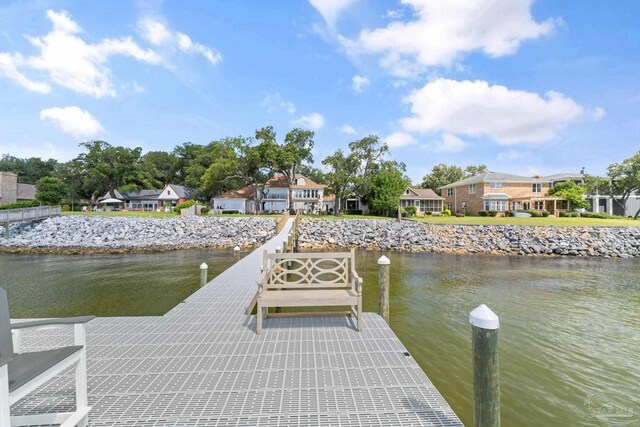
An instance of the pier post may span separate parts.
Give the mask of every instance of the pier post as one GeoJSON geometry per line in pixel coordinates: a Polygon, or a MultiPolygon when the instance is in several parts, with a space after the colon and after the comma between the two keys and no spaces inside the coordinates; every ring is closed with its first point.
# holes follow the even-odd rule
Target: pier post
{"type": "Polygon", "coordinates": [[[207,282],[208,266],[206,263],[202,263],[200,266],[200,285],[201,287],[205,285],[207,282]]]}
{"type": "Polygon", "coordinates": [[[234,249],[234,261],[236,262],[240,260],[240,248],[239,246],[235,246],[234,249]]]}
{"type": "Polygon", "coordinates": [[[10,237],[9,221],[7,221],[4,226],[5,230],[5,234],[4,235],[5,239],[9,239],[10,237]]]}
{"type": "Polygon", "coordinates": [[[389,290],[390,260],[384,255],[378,259],[379,271],[378,291],[379,313],[389,325],[389,290]]]}
{"type": "Polygon", "coordinates": [[[498,339],[499,317],[483,304],[470,313],[469,320],[472,326],[473,387],[474,391],[474,427],[500,427],[500,397],[499,374],[498,339]]]}

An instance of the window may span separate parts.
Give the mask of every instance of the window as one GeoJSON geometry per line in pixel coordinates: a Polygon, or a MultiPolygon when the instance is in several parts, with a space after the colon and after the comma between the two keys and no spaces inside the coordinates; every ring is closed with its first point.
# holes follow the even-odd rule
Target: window
{"type": "Polygon", "coordinates": [[[471,184],[469,185],[468,186],[468,193],[471,194],[475,194],[476,192],[476,184],[471,184]]]}
{"type": "Polygon", "coordinates": [[[542,201],[534,201],[534,209],[537,210],[543,210],[544,208],[544,202],[542,201]]]}
{"type": "Polygon", "coordinates": [[[453,212],[453,204],[451,203],[447,203],[447,209],[452,212],[453,212]]]}
{"type": "Polygon", "coordinates": [[[405,190],[405,195],[409,195],[410,194],[410,190],[408,189],[405,190]]]}
{"type": "Polygon", "coordinates": [[[542,191],[542,184],[540,183],[533,183],[532,186],[532,192],[535,193],[541,193],[542,191]]]}
{"type": "Polygon", "coordinates": [[[454,192],[454,189],[453,188],[449,188],[448,190],[447,188],[447,196],[453,196],[454,192]]]}
{"type": "Polygon", "coordinates": [[[167,190],[167,194],[170,195],[171,195],[171,191],[169,190],[167,190]]]}
{"type": "Polygon", "coordinates": [[[484,210],[492,210],[500,212],[502,212],[506,211],[507,202],[503,200],[485,200],[484,203],[484,210]]]}
{"type": "Polygon", "coordinates": [[[490,188],[493,189],[501,189],[502,187],[502,182],[491,182],[490,184],[490,188]]]}

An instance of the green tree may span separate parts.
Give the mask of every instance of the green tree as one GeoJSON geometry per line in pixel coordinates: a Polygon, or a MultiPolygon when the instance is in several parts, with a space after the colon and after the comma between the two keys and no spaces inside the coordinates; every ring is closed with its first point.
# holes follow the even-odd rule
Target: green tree
{"type": "Polygon", "coordinates": [[[366,202],[371,192],[372,182],[373,176],[389,162],[386,158],[389,152],[387,144],[381,141],[377,135],[369,135],[361,139],[351,142],[349,145],[351,161],[356,163],[357,168],[353,176],[353,193],[366,202]]]}
{"type": "Polygon", "coordinates": [[[56,205],[60,204],[67,194],[68,189],[62,180],[54,177],[46,177],[39,179],[36,183],[36,200],[45,205],[56,205]]]}
{"type": "MultiPolygon", "coordinates": [[[[640,193],[640,150],[636,154],[629,158],[624,160],[620,163],[612,163],[607,169],[608,181],[608,185],[603,186],[606,194],[610,196],[624,210],[629,197],[634,193],[640,193]]],[[[634,219],[637,219],[640,214],[640,208],[634,215],[634,219]]]]}
{"type": "Polygon", "coordinates": [[[178,159],[175,154],[163,151],[150,151],[143,155],[141,159],[141,166],[143,170],[154,184],[154,188],[161,188],[170,183],[177,183],[178,179],[178,159]]]}
{"type": "Polygon", "coordinates": [[[368,199],[369,207],[374,211],[389,216],[389,214],[397,211],[400,203],[400,197],[410,183],[408,179],[403,174],[402,170],[396,164],[387,164],[373,176],[370,198],[368,199]]]}
{"type": "Polygon", "coordinates": [[[17,174],[19,182],[34,184],[41,178],[51,175],[58,161],[51,159],[45,161],[40,158],[34,157],[26,159],[15,157],[5,153],[0,159],[0,171],[12,172],[17,174]]]}
{"type": "Polygon", "coordinates": [[[438,164],[433,167],[431,172],[423,177],[422,188],[429,188],[438,193],[441,187],[452,183],[479,174],[488,172],[486,165],[468,166],[463,170],[461,167],[453,165],[449,166],[445,164],[438,164]]]}
{"type": "Polygon", "coordinates": [[[110,197],[115,197],[115,189],[123,190],[150,186],[150,181],[140,166],[141,148],[139,147],[133,149],[119,146],[113,146],[104,141],[90,141],[79,144],[87,151],[74,159],[82,165],[84,175],[83,186],[83,191],[94,199],[109,191],[110,197]]]}
{"type": "Polygon", "coordinates": [[[565,181],[554,185],[549,190],[549,196],[560,197],[570,202],[570,206],[574,208],[585,208],[589,207],[589,201],[584,198],[587,191],[586,187],[578,185],[573,181],[565,181]]]}
{"type": "Polygon", "coordinates": [[[341,208],[341,200],[347,197],[352,191],[352,187],[353,181],[358,169],[359,162],[354,155],[345,155],[341,149],[337,149],[335,153],[325,158],[322,163],[329,168],[329,172],[325,176],[325,181],[331,193],[335,194],[334,209],[334,215],[339,215],[341,208]]]}
{"type": "Polygon", "coordinates": [[[176,176],[178,184],[190,186],[194,188],[198,186],[201,178],[212,161],[207,161],[210,159],[203,154],[204,146],[186,142],[181,145],[174,148],[173,154],[176,158],[176,176]]]}
{"type": "Polygon", "coordinates": [[[86,195],[83,186],[84,169],[82,163],[76,159],[66,162],[57,164],[52,175],[62,181],[65,185],[67,189],[67,194],[64,200],[71,205],[72,211],[75,205],[82,197],[90,197],[90,194],[86,195]]]}

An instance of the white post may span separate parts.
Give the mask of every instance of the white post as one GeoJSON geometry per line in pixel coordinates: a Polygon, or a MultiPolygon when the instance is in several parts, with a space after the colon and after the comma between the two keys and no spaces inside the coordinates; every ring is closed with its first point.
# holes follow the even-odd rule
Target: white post
{"type": "Polygon", "coordinates": [[[200,266],[200,285],[201,287],[205,285],[207,282],[208,265],[206,263],[202,263],[200,266]]]}
{"type": "Polygon", "coordinates": [[[384,255],[378,259],[379,271],[378,293],[379,299],[379,313],[388,325],[389,323],[389,292],[390,260],[384,255]]]}
{"type": "Polygon", "coordinates": [[[280,253],[282,252],[282,248],[279,246],[277,246],[275,250],[276,253],[280,253]]]}
{"type": "Polygon", "coordinates": [[[76,379],[76,410],[79,411],[83,408],[88,407],[87,377],[86,354],[86,339],[85,324],[74,324],[74,345],[81,346],[83,347],[80,354],[80,359],[77,364],[75,373],[76,379]]]}
{"type": "Polygon", "coordinates": [[[499,372],[498,341],[499,317],[483,304],[470,312],[469,319],[472,326],[472,348],[474,403],[474,427],[500,427],[500,395],[499,372]]]}
{"type": "Polygon", "coordinates": [[[239,246],[235,246],[234,249],[234,261],[236,261],[236,262],[240,260],[240,248],[239,246]]]}

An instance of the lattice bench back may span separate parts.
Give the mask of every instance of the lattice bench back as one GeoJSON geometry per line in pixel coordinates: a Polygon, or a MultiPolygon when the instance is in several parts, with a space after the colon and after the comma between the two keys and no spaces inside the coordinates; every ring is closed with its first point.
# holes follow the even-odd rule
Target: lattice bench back
{"type": "Polygon", "coordinates": [[[353,272],[355,268],[355,254],[353,250],[351,252],[331,253],[326,252],[312,253],[264,253],[263,268],[270,269],[265,277],[264,290],[273,289],[314,289],[355,288],[355,280],[353,280],[353,272]]]}

